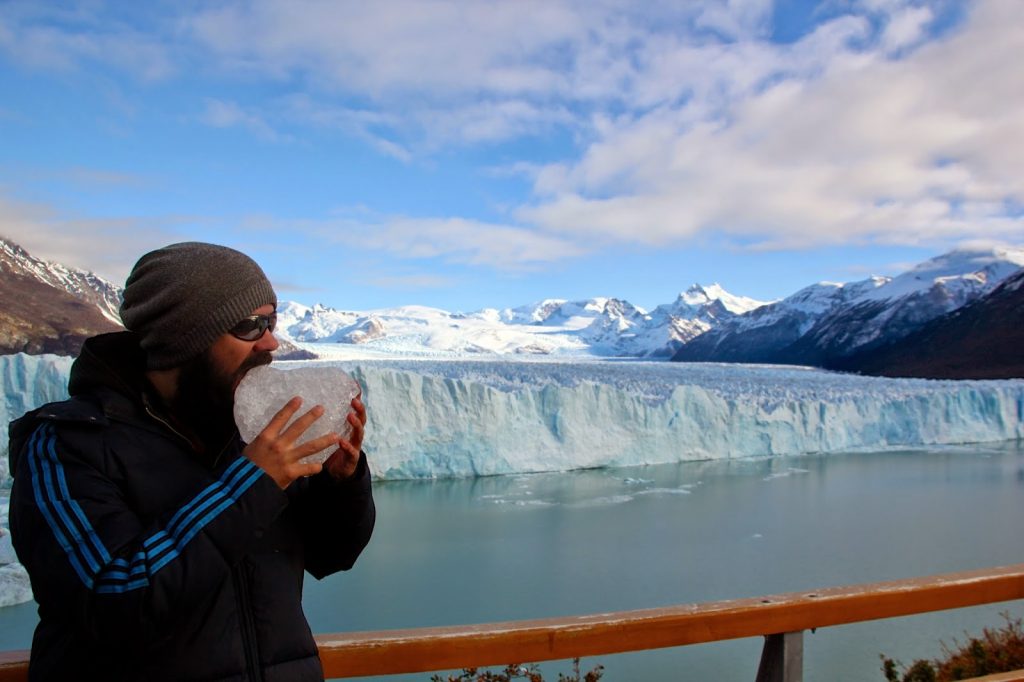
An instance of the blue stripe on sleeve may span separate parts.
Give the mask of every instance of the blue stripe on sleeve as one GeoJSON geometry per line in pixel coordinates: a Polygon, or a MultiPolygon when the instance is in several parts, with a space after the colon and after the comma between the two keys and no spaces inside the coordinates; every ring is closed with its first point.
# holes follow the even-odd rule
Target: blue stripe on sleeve
{"type": "Polygon", "coordinates": [[[70,494],[62,464],[56,453],[56,437],[53,424],[42,424],[33,433],[27,451],[31,482],[37,506],[76,573],[86,587],[100,593],[122,593],[147,586],[155,573],[179,556],[187,544],[209,523],[238,500],[262,474],[262,470],[245,457],[239,457],[221,475],[219,479],[205,488],[177,511],[165,529],[159,530],[143,542],[142,549],[128,560],[123,558],[112,559],[78,503],[70,494]]]}
{"type": "MultiPolygon", "coordinates": [[[[55,451],[56,438],[53,434],[47,441],[46,453],[54,466],[61,497],[78,520],[78,525],[85,533],[89,541],[89,545],[103,563],[109,562],[110,557],[102,543],[89,523],[79,505],[70,494],[66,481],[63,468],[60,464],[55,451]]],[[[51,426],[51,435],[53,430],[51,426]]]]}
{"type": "Polygon", "coordinates": [[[48,436],[52,436],[52,425],[42,425],[33,432],[28,448],[27,456],[34,495],[37,506],[75,571],[86,586],[91,589],[93,585],[92,573],[84,568],[78,556],[76,548],[69,540],[62,525],[54,514],[51,505],[51,498],[47,495],[41,482],[43,475],[40,470],[45,464],[45,460],[40,454],[40,449],[44,447],[43,439],[48,436]]]}
{"type": "Polygon", "coordinates": [[[235,503],[238,499],[262,474],[262,470],[247,460],[247,466],[240,470],[232,487],[226,495],[227,499],[209,511],[190,528],[185,531],[176,537],[176,545],[173,551],[169,553],[155,563],[152,568],[154,572],[175,558],[190,540],[206,525],[226,508],[235,503]]]}

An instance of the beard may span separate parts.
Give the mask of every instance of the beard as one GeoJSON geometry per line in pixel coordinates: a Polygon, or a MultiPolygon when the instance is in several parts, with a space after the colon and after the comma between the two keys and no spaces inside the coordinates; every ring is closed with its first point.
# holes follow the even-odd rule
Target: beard
{"type": "Polygon", "coordinates": [[[209,350],[182,366],[178,378],[177,390],[169,406],[175,417],[195,435],[202,446],[208,451],[212,448],[222,448],[233,435],[236,429],[233,416],[234,392],[238,383],[251,368],[271,363],[273,357],[269,351],[263,351],[249,356],[233,371],[228,370],[217,363],[209,350]]]}

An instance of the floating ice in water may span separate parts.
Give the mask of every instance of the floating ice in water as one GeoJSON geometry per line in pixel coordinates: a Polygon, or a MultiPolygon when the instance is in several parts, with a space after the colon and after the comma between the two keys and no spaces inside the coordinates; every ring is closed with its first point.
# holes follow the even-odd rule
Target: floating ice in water
{"type": "MultiPolygon", "coordinates": [[[[9,530],[0,526],[0,608],[29,601],[33,598],[30,582],[27,572],[21,564],[17,563],[17,558],[11,544],[9,530]]],[[[6,509],[7,503],[5,498],[2,502],[6,509]]]]}
{"type": "MultiPolygon", "coordinates": [[[[243,440],[250,442],[262,431],[278,411],[294,396],[302,396],[303,405],[288,423],[290,424],[318,404],[323,406],[325,413],[305,431],[297,442],[302,443],[334,431],[345,439],[349,438],[352,428],[347,419],[352,399],[360,395],[360,386],[350,375],[338,367],[320,366],[283,370],[267,366],[260,366],[249,371],[240,383],[235,394],[234,417],[243,440]]],[[[309,456],[304,461],[324,462],[335,450],[331,447],[309,456]]]]}
{"type": "Polygon", "coordinates": [[[786,478],[793,475],[809,473],[809,470],[791,467],[784,471],[772,473],[763,478],[764,481],[769,481],[781,478],[786,478]]]}
{"type": "Polygon", "coordinates": [[[4,607],[22,603],[32,600],[33,596],[29,577],[25,568],[18,562],[0,566],[0,607],[4,607]]]}

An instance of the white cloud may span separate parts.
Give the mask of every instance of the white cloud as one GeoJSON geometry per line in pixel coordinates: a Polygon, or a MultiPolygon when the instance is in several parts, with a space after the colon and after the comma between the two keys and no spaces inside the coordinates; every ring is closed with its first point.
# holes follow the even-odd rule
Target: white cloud
{"type": "Polygon", "coordinates": [[[399,142],[389,138],[386,134],[400,127],[400,117],[391,114],[347,106],[340,106],[321,103],[304,94],[298,94],[285,97],[279,106],[282,117],[302,125],[311,125],[321,128],[332,129],[363,139],[382,153],[404,162],[412,161],[412,153],[399,142]]]}
{"type": "Polygon", "coordinates": [[[93,218],[67,215],[49,206],[16,200],[0,192],[0,234],[26,249],[34,257],[91,271],[118,285],[122,285],[135,262],[144,252],[182,239],[169,226],[170,222],[144,218],[93,218]]]}
{"type": "Polygon", "coordinates": [[[576,118],[563,106],[544,106],[521,100],[502,101],[486,101],[464,106],[453,111],[434,109],[421,112],[417,115],[418,122],[427,133],[429,138],[439,143],[465,143],[492,142],[528,136],[563,125],[572,125],[576,118]]]}
{"type": "Polygon", "coordinates": [[[927,7],[910,7],[893,14],[889,19],[881,40],[882,45],[886,51],[893,52],[917,44],[924,37],[927,26],[934,18],[933,12],[927,7]]]}
{"type": "MultiPolygon", "coordinates": [[[[843,47],[845,40],[821,38],[836,28],[826,24],[816,34],[790,49],[762,47],[782,78],[764,88],[739,88],[724,100],[724,107],[705,106],[711,114],[694,121],[698,102],[663,108],[626,120],[614,121],[575,164],[557,164],[537,174],[538,204],[521,209],[518,218],[562,234],[660,244],[712,231],[773,248],[848,242],[915,244],[979,236],[1024,240],[1024,219],[1006,212],[1004,202],[1024,199],[1024,86],[1015,55],[1024,54],[1024,35],[1019,31],[1020,5],[998,0],[977,5],[968,25],[957,35],[925,45],[895,60],[883,56],[889,44],[858,52],[843,47]],[[787,62],[796,54],[812,58],[801,67],[787,62]]],[[[727,55],[747,49],[742,46],[715,48],[727,55]]],[[[855,29],[849,26],[834,32],[840,37],[855,29]]]]}
{"type": "MultiPolygon", "coordinates": [[[[524,0],[484,3],[461,0],[397,0],[375,3],[264,0],[253,3],[227,2],[198,13],[186,22],[194,38],[211,53],[212,68],[312,86],[321,102],[341,98],[350,108],[353,96],[365,109],[397,116],[404,131],[402,146],[410,149],[409,126],[426,139],[428,150],[440,144],[490,142],[546,133],[556,126],[589,134],[589,116],[608,107],[626,112],[692,99],[702,108],[715,99],[727,99],[759,85],[779,67],[777,55],[760,43],[746,39],[731,49],[702,34],[713,23],[719,33],[749,37],[764,30],[772,9],[768,0],[707,0],[690,3],[585,2],[577,0],[524,0]]],[[[398,144],[396,134],[386,138],[398,144]]]]}
{"type": "Polygon", "coordinates": [[[133,75],[141,80],[150,81],[165,79],[176,71],[164,40],[99,14],[92,5],[67,8],[46,3],[14,2],[0,4],[0,51],[6,52],[13,58],[32,67],[61,71],[77,71],[84,62],[99,63],[133,75]]]}
{"type": "Polygon", "coordinates": [[[714,30],[732,38],[752,37],[762,33],[768,28],[772,7],[772,0],[722,0],[724,1],[707,3],[700,13],[696,22],[698,26],[714,30]]]}
{"type": "Polygon", "coordinates": [[[582,255],[588,251],[576,243],[520,227],[458,218],[414,218],[399,216],[388,216],[380,218],[326,221],[307,225],[322,236],[360,248],[386,252],[407,259],[439,259],[448,263],[488,267],[509,271],[528,269],[540,264],[582,255]]]}
{"type": "Polygon", "coordinates": [[[382,153],[406,162],[447,145],[479,145],[563,132],[579,145],[579,153],[550,164],[529,156],[502,159],[502,166],[533,177],[533,194],[514,212],[515,226],[458,218],[377,218],[356,225],[323,220],[318,227],[356,234],[370,247],[408,258],[426,257],[509,269],[587,252],[611,242],[662,245],[715,233],[761,248],[868,242],[914,244],[972,237],[1024,240],[1022,218],[1006,210],[1007,203],[1024,204],[1024,84],[1016,61],[1024,51],[1020,0],[979,0],[970,5],[968,23],[937,40],[928,35],[946,0],[848,0],[819,4],[819,26],[795,43],[781,46],[766,39],[773,9],[769,0],[714,0],[634,3],[612,0],[392,0],[377,2],[305,0],[227,0],[177,9],[183,14],[147,31],[82,11],[57,23],[38,20],[49,15],[27,3],[0,4],[0,49],[29,64],[69,70],[84,62],[121,63],[143,77],[167,77],[197,63],[229,84],[257,83],[276,95],[262,100],[207,98],[201,120],[212,126],[243,128],[269,140],[291,139],[278,132],[312,125],[362,139],[382,153]]]}
{"type": "MultiPolygon", "coordinates": [[[[339,209],[321,218],[290,219],[266,215],[250,215],[238,220],[239,230],[248,235],[259,232],[265,235],[290,235],[287,244],[274,243],[273,249],[292,248],[299,256],[310,249],[326,252],[335,251],[340,243],[355,264],[363,261],[366,254],[374,252],[393,255],[405,260],[430,260],[453,265],[481,266],[507,272],[530,271],[541,265],[587,254],[595,250],[577,242],[521,226],[461,218],[414,217],[380,213],[363,205],[339,209]]],[[[386,278],[421,277],[422,273],[397,272],[390,266],[386,278]]],[[[367,276],[380,269],[375,266],[367,276]]]]}
{"type": "Polygon", "coordinates": [[[277,132],[261,115],[246,111],[236,103],[212,98],[208,98],[205,103],[205,108],[200,117],[200,121],[207,125],[220,128],[243,127],[261,138],[272,141],[279,141],[288,139],[288,137],[277,132]]]}
{"type": "Polygon", "coordinates": [[[222,3],[193,17],[189,23],[195,37],[234,66],[281,74],[300,71],[331,86],[381,97],[394,92],[417,92],[443,96],[488,83],[488,91],[547,91],[563,77],[558,70],[529,59],[538,52],[576,35],[585,28],[559,3],[533,1],[494,3],[461,2],[449,0],[397,0],[379,3],[264,0],[252,3],[222,3]]]}

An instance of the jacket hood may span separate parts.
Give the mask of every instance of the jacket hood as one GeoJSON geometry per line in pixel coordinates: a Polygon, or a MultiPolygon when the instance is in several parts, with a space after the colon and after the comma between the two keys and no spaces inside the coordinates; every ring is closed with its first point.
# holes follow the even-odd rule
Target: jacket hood
{"type": "Polygon", "coordinates": [[[10,423],[8,453],[10,474],[14,477],[21,451],[38,424],[37,417],[97,425],[106,422],[107,416],[120,415],[125,416],[135,413],[142,400],[145,383],[144,375],[145,355],[139,346],[136,336],[129,332],[114,332],[89,338],[85,343],[79,356],[72,365],[69,383],[70,400],[45,405],[10,423]],[[109,397],[101,405],[95,397],[102,394],[109,397]]]}
{"type": "Polygon", "coordinates": [[[145,352],[140,348],[138,336],[131,332],[113,332],[92,337],[86,340],[79,356],[72,365],[68,390],[72,397],[104,389],[118,393],[136,402],[144,389],[146,360],[145,352]]]}

